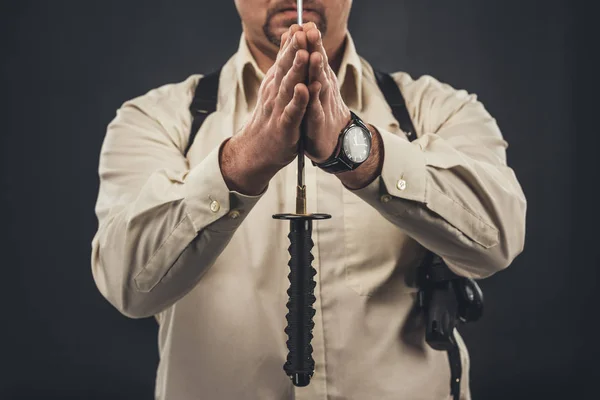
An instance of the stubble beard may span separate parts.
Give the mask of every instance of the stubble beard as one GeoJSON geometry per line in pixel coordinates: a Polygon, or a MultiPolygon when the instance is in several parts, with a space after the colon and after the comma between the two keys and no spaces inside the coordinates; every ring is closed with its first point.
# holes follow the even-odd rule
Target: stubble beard
{"type": "MultiPolygon", "coordinates": [[[[277,8],[268,10],[268,11],[265,23],[263,26],[263,31],[265,35],[269,42],[273,44],[279,48],[281,44],[281,37],[274,32],[272,25],[272,21],[275,15],[281,10],[277,8]]],[[[326,33],[327,29],[327,20],[324,11],[325,10],[317,9],[312,10],[317,13],[318,16],[317,21],[311,21],[309,20],[304,22],[314,22],[321,33],[322,37],[324,37],[326,33]]],[[[291,18],[291,19],[284,20],[284,26],[288,28],[292,25],[297,23],[296,19],[291,18]]]]}

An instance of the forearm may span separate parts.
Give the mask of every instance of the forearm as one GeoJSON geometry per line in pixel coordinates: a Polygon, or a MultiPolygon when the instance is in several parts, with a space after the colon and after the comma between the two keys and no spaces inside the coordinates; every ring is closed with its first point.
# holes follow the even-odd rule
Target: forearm
{"type": "Polygon", "coordinates": [[[110,180],[108,176],[102,180],[97,213],[101,216],[99,227],[92,244],[92,270],[99,290],[113,305],[126,315],[133,317],[143,317],[155,314],[173,303],[194,287],[198,281],[227,245],[233,234],[260,196],[251,197],[228,191],[218,168],[218,149],[214,149],[207,158],[188,173],[180,173],[164,170],[154,172],[135,196],[134,200],[126,204],[116,205],[111,197],[103,190],[110,180]]]}
{"type": "MultiPolygon", "coordinates": [[[[185,252],[196,236],[195,230],[186,214],[182,203],[162,203],[157,210],[142,212],[132,212],[134,207],[123,207],[120,211],[107,216],[110,220],[103,223],[99,228],[92,242],[92,273],[98,289],[107,300],[124,315],[134,318],[146,317],[156,314],[186,292],[190,283],[179,279],[183,277],[181,273],[175,275],[175,280],[171,279],[169,285],[164,285],[161,281],[185,252]]],[[[195,269],[199,272],[206,270],[213,257],[200,251],[197,255],[198,267],[190,265],[188,260],[187,270],[195,269]]]]}
{"type": "Polygon", "coordinates": [[[382,145],[381,169],[377,177],[365,186],[344,183],[348,188],[376,209],[387,219],[426,248],[441,256],[457,274],[478,278],[486,277],[508,266],[523,249],[525,238],[526,199],[513,171],[506,163],[506,143],[495,120],[474,95],[439,82],[427,76],[415,81],[405,74],[398,74],[394,77],[405,95],[407,108],[419,137],[411,143],[401,132],[393,133],[377,125],[382,145]]]}
{"type": "MultiPolygon", "coordinates": [[[[177,145],[177,132],[166,130],[145,97],[127,102],[118,110],[116,118],[109,124],[100,156],[99,168],[100,186],[95,210],[98,220],[98,229],[93,239],[91,263],[93,277],[101,294],[122,313],[131,317],[144,317],[158,313],[191,290],[223,250],[236,230],[261,196],[247,196],[229,189],[220,171],[219,152],[222,146],[215,148],[199,163],[190,170],[188,162],[177,145]]],[[[190,101],[182,98],[182,105],[190,101]]]]}
{"type": "MultiPolygon", "coordinates": [[[[403,199],[398,180],[389,183],[393,190],[388,190],[382,176],[385,154],[385,148],[381,135],[374,127],[369,125],[373,137],[371,152],[367,161],[353,171],[342,173],[337,175],[346,188],[353,191],[372,205],[386,218],[426,247],[443,256],[458,272],[478,277],[488,275],[491,271],[503,268],[512,260],[513,256],[502,252],[506,252],[506,247],[515,247],[511,242],[517,238],[505,235],[504,243],[510,243],[506,246],[498,246],[499,230],[490,223],[485,223],[482,218],[476,222],[475,215],[490,214],[482,203],[476,201],[469,204],[474,210],[468,214],[465,207],[447,197],[450,192],[458,193],[458,197],[470,197],[465,193],[475,190],[481,195],[489,186],[484,183],[489,177],[483,176],[481,187],[474,187],[458,176],[447,170],[428,168],[421,157],[411,157],[412,167],[421,170],[420,175],[428,176],[431,200],[403,199]],[[465,225],[472,225],[475,229],[456,230],[462,218],[465,225]],[[455,222],[453,226],[449,221],[455,222]]],[[[396,146],[403,143],[392,140],[387,140],[391,157],[397,159],[405,157],[408,150],[415,152],[412,145],[396,146]]],[[[407,179],[412,187],[416,182],[418,173],[401,177],[404,186],[407,179]]],[[[386,179],[390,181],[396,167],[388,168],[386,179]]],[[[517,217],[521,214],[497,215],[495,219],[517,217]]],[[[509,204],[512,198],[495,199],[511,208],[509,204]]]]}
{"type": "Polygon", "coordinates": [[[439,138],[427,136],[429,143],[419,142],[412,144],[388,132],[382,132],[385,156],[380,175],[368,185],[354,192],[377,209],[382,215],[424,246],[444,258],[451,268],[463,275],[479,278],[487,276],[509,265],[523,249],[526,204],[518,183],[509,167],[498,165],[493,165],[466,157],[439,138]],[[445,161],[434,165],[427,161],[426,153],[445,161]]]}
{"type": "Polygon", "coordinates": [[[140,318],[155,315],[174,303],[193,288],[227,245],[233,233],[228,231],[222,232],[212,230],[208,227],[196,233],[189,219],[185,216],[172,227],[160,227],[155,223],[160,220],[164,222],[172,218],[169,212],[146,214],[143,218],[154,223],[141,225],[119,215],[97,233],[92,242],[92,266],[94,278],[100,291],[107,300],[124,315],[133,318],[140,318]]]}

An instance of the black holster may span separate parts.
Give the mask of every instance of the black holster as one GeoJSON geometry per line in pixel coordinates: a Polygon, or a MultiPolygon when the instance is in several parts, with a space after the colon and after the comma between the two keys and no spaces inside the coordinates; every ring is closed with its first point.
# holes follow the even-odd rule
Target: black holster
{"type": "Polygon", "coordinates": [[[460,381],[462,373],[462,367],[459,347],[455,335],[455,329],[460,322],[464,323],[476,321],[483,315],[483,295],[477,283],[472,279],[460,276],[451,271],[444,261],[438,255],[428,252],[418,272],[417,282],[419,287],[418,298],[418,307],[424,314],[426,326],[425,337],[428,344],[435,350],[447,351],[451,370],[451,394],[455,400],[459,400],[460,394],[460,381]]]}

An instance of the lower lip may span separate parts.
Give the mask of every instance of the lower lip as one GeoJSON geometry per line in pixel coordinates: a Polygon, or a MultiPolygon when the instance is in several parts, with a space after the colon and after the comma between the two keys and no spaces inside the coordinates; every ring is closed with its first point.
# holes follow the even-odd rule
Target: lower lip
{"type": "MultiPolygon", "coordinates": [[[[297,14],[297,10],[284,10],[286,11],[281,11],[280,13],[287,18],[297,18],[298,12],[297,14]]],[[[303,10],[303,15],[309,14],[314,12],[311,10],[303,10]]]]}

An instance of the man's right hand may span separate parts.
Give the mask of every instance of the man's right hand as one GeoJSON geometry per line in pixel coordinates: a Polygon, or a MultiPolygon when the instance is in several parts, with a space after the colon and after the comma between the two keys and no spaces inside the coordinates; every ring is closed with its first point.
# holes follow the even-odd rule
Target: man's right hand
{"type": "Polygon", "coordinates": [[[282,36],[280,51],[274,64],[267,72],[260,87],[256,106],[249,120],[239,133],[231,138],[223,145],[221,155],[221,170],[229,188],[248,195],[256,195],[262,192],[276,173],[295,159],[300,135],[300,125],[309,101],[309,92],[306,84],[309,56],[306,36],[301,27],[295,24],[282,36]]]}

